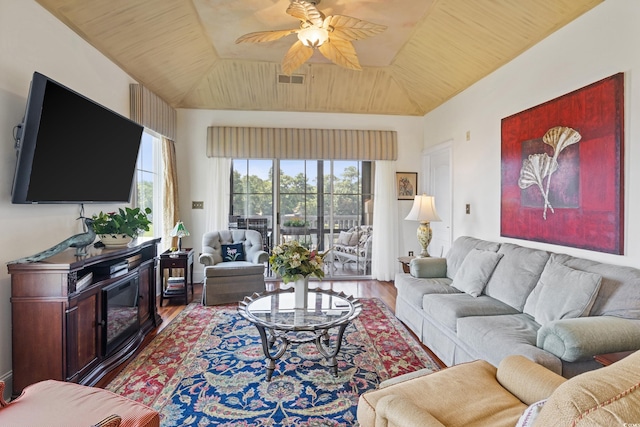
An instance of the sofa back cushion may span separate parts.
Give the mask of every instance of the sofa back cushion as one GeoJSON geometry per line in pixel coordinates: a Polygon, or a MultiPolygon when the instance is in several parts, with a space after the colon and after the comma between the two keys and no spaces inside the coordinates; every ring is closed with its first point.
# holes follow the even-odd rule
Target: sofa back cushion
{"type": "Polygon", "coordinates": [[[236,230],[224,230],[207,232],[203,235],[202,242],[202,252],[212,254],[215,264],[222,262],[227,253],[223,253],[223,245],[229,245],[241,243],[243,247],[244,257],[246,261],[253,261],[256,256],[255,254],[263,250],[262,239],[260,232],[253,230],[238,229],[236,230]]]}
{"type": "Polygon", "coordinates": [[[553,253],[545,267],[538,283],[527,299],[524,308],[524,312],[534,317],[537,322],[542,325],[560,319],[581,317],[589,315],[601,285],[602,278],[599,274],[576,270],[556,262],[556,257],[553,253]]]}
{"type": "Polygon", "coordinates": [[[446,256],[447,266],[447,277],[452,280],[469,252],[473,249],[487,250],[490,251],[497,252],[500,246],[500,243],[482,240],[466,236],[462,236],[455,240],[446,256]]]}
{"type": "Polygon", "coordinates": [[[546,251],[522,247],[514,244],[503,243],[497,252],[504,255],[494,270],[485,288],[484,293],[505,303],[522,312],[527,297],[536,285],[549,258],[550,254],[546,251]]]}
{"type": "Polygon", "coordinates": [[[476,249],[472,249],[466,257],[457,272],[451,285],[459,290],[468,294],[474,297],[480,296],[496,266],[503,255],[495,252],[476,249]]]}
{"type": "Polygon", "coordinates": [[[555,259],[565,265],[574,269],[598,274],[602,276],[601,286],[590,313],[591,316],[612,316],[633,319],[640,319],[640,270],[632,267],[618,266],[574,257],[564,254],[557,254],[555,259]]]}

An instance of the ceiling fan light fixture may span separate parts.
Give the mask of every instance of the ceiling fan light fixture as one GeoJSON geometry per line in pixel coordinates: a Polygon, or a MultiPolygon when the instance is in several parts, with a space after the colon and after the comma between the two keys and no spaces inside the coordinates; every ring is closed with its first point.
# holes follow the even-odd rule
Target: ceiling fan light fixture
{"type": "Polygon", "coordinates": [[[307,47],[316,48],[324,44],[328,40],[329,36],[328,32],[326,29],[314,26],[309,26],[298,31],[297,35],[299,40],[307,47]]]}
{"type": "Polygon", "coordinates": [[[286,13],[300,21],[300,25],[298,29],[262,31],[245,34],[237,39],[235,43],[256,42],[270,42],[297,33],[298,40],[291,47],[284,56],[282,63],[283,74],[289,75],[313,56],[316,48],[325,58],[338,65],[353,70],[361,70],[355,49],[352,42],[376,35],[383,31],[388,27],[347,16],[339,15],[326,16],[315,7],[319,1],[315,0],[290,0],[286,13]]]}

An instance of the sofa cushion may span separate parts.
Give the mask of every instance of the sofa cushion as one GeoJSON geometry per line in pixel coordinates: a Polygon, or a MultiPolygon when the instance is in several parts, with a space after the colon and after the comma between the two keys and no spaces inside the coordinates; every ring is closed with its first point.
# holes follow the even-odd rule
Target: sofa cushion
{"type": "Polygon", "coordinates": [[[640,269],[603,263],[574,257],[558,253],[555,257],[557,261],[573,269],[600,274],[602,278],[601,286],[591,311],[590,316],[613,316],[634,319],[640,319],[640,269]]]}
{"type": "Polygon", "coordinates": [[[347,244],[347,245],[351,246],[355,246],[359,243],[362,232],[360,230],[356,230],[356,231],[350,233],[349,240],[347,244]]]}
{"type": "Polygon", "coordinates": [[[245,259],[255,263],[260,263],[268,261],[268,254],[263,249],[262,236],[259,231],[242,229],[224,230],[208,232],[202,235],[202,254],[200,258],[202,264],[209,265],[223,262],[222,245],[241,243],[244,249],[245,259]]]}
{"type": "Polygon", "coordinates": [[[505,303],[510,305],[519,311],[522,311],[526,300],[529,294],[535,287],[545,266],[550,254],[545,251],[523,247],[508,243],[503,243],[497,252],[504,255],[496,267],[485,288],[484,293],[505,303]]]}
{"type": "Polygon", "coordinates": [[[340,231],[337,241],[337,244],[342,245],[349,245],[350,240],[353,233],[345,231],[340,231]]]}
{"type": "Polygon", "coordinates": [[[468,253],[454,277],[451,285],[459,290],[464,292],[474,297],[478,297],[482,292],[495,268],[503,255],[495,252],[476,249],[474,248],[468,253]]]}
{"type": "Polygon", "coordinates": [[[205,267],[204,272],[205,277],[209,278],[216,277],[243,276],[250,275],[263,275],[265,267],[263,264],[256,264],[246,261],[232,261],[230,262],[225,262],[210,266],[205,267]]]}
{"type": "Polygon", "coordinates": [[[447,278],[439,278],[425,279],[417,278],[405,273],[398,273],[395,277],[395,286],[397,290],[397,294],[403,298],[412,305],[420,309],[422,306],[422,299],[425,294],[443,294],[460,293],[460,291],[450,286],[451,280],[447,278]]]}
{"type": "Polygon", "coordinates": [[[530,427],[534,426],[534,424],[547,399],[543,399],[532,404],[526,409],[518,421],[515,427],[530,427]]]}
{"type": "Polygon", "coordinates": [[[636,425],[640,420],[640,352],[635,352],[629,356],[607,367],[584,373],[571,379],[558,387],[545,404],[537,419],[537,425],[545,426],[549,425],[568,426],[574,425],[581,426],[627,426],[636,425]]]}
{"type": "Polygon", "coordinates": [[[602,277],[598,274],[580,271],[570,268],[558,263],[552,257],[545,267],[538,283],[527,299],[524,309],[525,313],[534,316],[535,320],[542,325],[559,319],[580,317],[588,315],[593,305],[601,283],[602,277]]]}
{"type": "Polygon", "coordinates": [[[245,261],[244,247],[243,243],[236,243],[234,244],[225,244],[221,245],[222,254],[223,262],[241,261],[245,261]]]}
{"type": "Polygon", "coordinates": [[[450,249],[446,255],[447,267],[447,277],[453,279],[455,275],[468,253],[473,249],[487,250],[495,252],[499,249],[500,245],[499,243],[482,240],[466,236],[462,236],[455,240],[450,249]]]}
{"type": "Polygon", "coordinates": [[[497,366],[507,355],[518,354],[546,367],[556,373],[561,375],[562,367],[560,359],[536,346],[537,332],[540,326],[532,317],[526,314],[521,314],[489,316],[479,316],[459,318],[457,322],[457,336],[464,345],[475,353],[476,357],[484,359],[497,366]]]}
{"type": "Polygon", "coordinates": [[[484,295],[477,297],[473,297],[465,293],[458,294],[429,294],[424,296],[422,306],[425,313],[435,321],[439,322],[447,328],[455,332],[457,325],[457,320],[462,317],[513,314],[519,313],[515,309],[510,306],[490,297],[484,295]]]}

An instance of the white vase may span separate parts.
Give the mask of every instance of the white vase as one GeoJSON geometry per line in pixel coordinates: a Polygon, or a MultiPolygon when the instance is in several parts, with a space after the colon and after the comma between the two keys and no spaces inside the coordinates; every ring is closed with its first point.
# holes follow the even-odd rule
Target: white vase
{"type": "Polygon", "coordinates": [[[295,298],[294,299],[295,303],[294,308],[307,308],[308,292],[308,284],[309,280],[308,277],[303,277],[305,278],[296,279],[294,283],[294,294],[295,298]]]}
{"type": "Polygon", "coordinates": [[[99,237],[101,242],[107,247],[121,247],[126,246],[132,241],[132,237],[125,234],[100,234],[99,237]]]}

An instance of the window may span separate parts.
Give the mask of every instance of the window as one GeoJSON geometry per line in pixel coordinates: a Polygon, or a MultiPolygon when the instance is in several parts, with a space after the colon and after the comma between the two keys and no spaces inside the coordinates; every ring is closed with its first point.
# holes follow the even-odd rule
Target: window
{"type": "Polygon", "coordinates": [[[160,182],[161,160],[161,139],[150,131],[146,129],[143,133],[136,167],[135,184],[134,190],[133,205],[142,209],[151,208],[152,212],[150,217],[152,225],[149,231],[144,233],[144,236],[156,237],[160,237],[162,233],[162,187],[160,182]]]}

